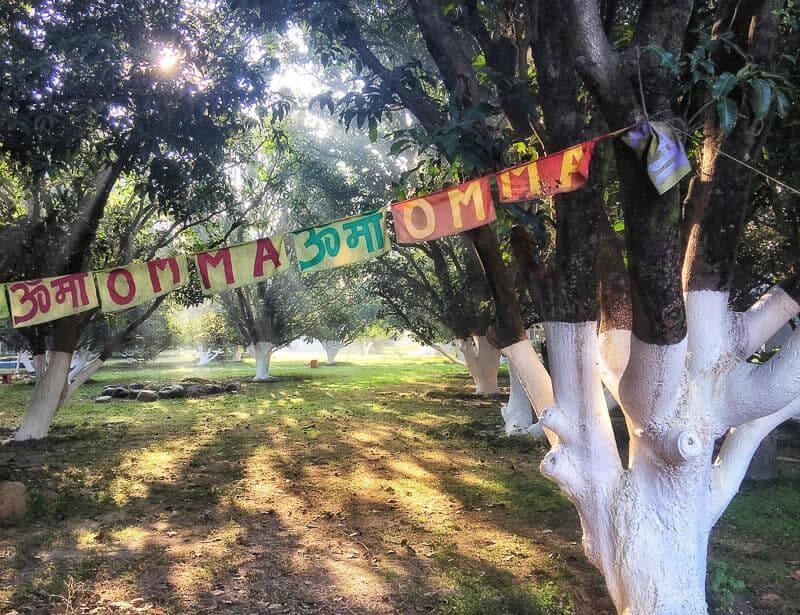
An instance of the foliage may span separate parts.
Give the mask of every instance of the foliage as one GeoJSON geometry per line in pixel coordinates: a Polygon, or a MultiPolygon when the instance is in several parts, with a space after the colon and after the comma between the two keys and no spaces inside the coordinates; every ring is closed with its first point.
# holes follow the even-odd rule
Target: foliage
{"type": "Polygon", "coordinates": [[[490,322],[492,311],[486,283],[467,242],[457,237],[449,237],[431,242],[406,246],[396,246],[394,252],[371,264],[370,292],[382,298],[383,304],[381,314],[399,330],[408,330],[421,342],[427,344],[460,338],[468,340],[473,334],[484,335],[490,322]]]}

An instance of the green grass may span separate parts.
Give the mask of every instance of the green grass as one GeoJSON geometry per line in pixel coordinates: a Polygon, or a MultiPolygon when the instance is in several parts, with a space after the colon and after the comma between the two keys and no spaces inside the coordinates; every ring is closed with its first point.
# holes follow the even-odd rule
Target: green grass
{"type": "MultiPolygon", "coordinates": [[[[166,613],[217,611],[232,613],[262,612],[265,605],[280,603],[290,614],[318,607],[363,613],[424,612],[458,615],[489,613],[575,615],[612,613],[603,582],[581,553],[578,518],[565,497],[536,471],[545,447],[529,440],[503,437],[497,399],[478,399],[470,394],[471,382],[461,368],[433,359],[381,359],[310,369],[305,362],[273,361],[274,383],[252,383],[253,363],[204,366],[167,362],[146,366],[112,365],[101,370],[56,416],[49,440],[31,445],[0,446],[0,478],[25,481],[32,496],[28,519],[0,530],[0,609],[71,610],[111,609],[114,602],[150,604],[166,613]],[[193,399],[95,404],[93,400],[107,384],[138,381],[161,384],[188,378],[242,380],[239,394],[193,399]]],[[[789,576],[800,551],[800,479],[795,462],[784,462],[778,484],[744,488],[714,534],[709,588],[723,613],[743,593],[759,613],[796,614],[800,583],[789,576]],[[759,600],[765,593],[779,596],[768,604],[759,600]]],[[[20,420],[32,387],[16,384],[0,389],[0,433],[9,436],[20,420]]]]}

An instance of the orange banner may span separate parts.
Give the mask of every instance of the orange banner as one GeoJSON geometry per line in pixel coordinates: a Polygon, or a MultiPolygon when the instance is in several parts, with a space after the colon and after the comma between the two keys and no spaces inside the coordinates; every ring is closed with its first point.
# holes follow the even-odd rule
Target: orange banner
{"type": "Polygon", "coordinates": [[[597,138],[551,155],[510,168],[496,174],[500,203],[514,202],[544,197],[555,194],[575,190],[585,185],[588,179],[591,157],[597,138]]]}
{"type": "Polygon", "coordinates": [[[463,184],[422,197],[396,203],[391,206],[397,239],[401,243],[412,243],[428,241],[491,223],[496,217],[490,189],[489,175],[463,184]]]}

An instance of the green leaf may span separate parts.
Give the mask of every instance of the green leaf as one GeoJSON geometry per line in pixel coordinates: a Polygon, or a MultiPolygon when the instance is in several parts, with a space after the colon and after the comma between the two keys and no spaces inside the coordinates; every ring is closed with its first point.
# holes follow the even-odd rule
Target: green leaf
{"type": "Polygon", "coordinates": [[[625,224],[624,220],[619,220],[614,223],[612,227],[615,232],[619,233],[624,231],[625,229],[625,224]]]}
{"type": "Polygon", "coordinates": [[[735,101],[729,97],[725,97],[718,101],[717,110],[721,129],[723,130],[723,134],[727,137],[731,132],[735,126],[737,121],[737,106],[735,101]]]}
{"type": "Polygon", "coordinates": [[[721,74],[714,82],[711,88],[711,93],[713,98],[719,100],[727,96],[729,93],[737,83],[737,79],[735,75],[727,71],[721,74]]]}
{"type": "Polygon", "coordinates": [[[781,89],[777,88],[775,89],[776,101],[776,109],[777,115],[781,118],[785,118],[788,112],[789,106],[789,102],[784,92],[781,89]]]}
{"type": "Polygon", "coordinates": [[[767,80],[755,78],[750,81],[755,98],[753,107],[755,115],[755,119],[759,120],[764,118],[768,111],[772,101],[772,86],[767,80]]]}
{"type": "Polygon", "coordinates": [[[665,50],[661,46],[654,44],[650,44],[645,47],[644,50],[655,54],[661,66],[664,67],[669,68],[672,73],[677,77],[680,73],[680,63],[674,54],[665,50]]]}

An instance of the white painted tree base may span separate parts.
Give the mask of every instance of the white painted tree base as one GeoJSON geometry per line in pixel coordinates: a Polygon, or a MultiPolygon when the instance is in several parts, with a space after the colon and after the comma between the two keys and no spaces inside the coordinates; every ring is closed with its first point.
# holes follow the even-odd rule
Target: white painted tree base
{"type": "Polygon", "coordinates": [[[541,464],[541,473],[556,482],[578,510],[583,530],[583,546],[589,560],[602,572],[618,612],[625,615],[707,615],[705,584],[708,542],[711,529],[738,490],[757,445],[774,427],[800,412],[800,332],[796,330],[766,365],[747,364],[746,358],[774,334],[800,307],[777,286],[745,314],[730,313],[727,293],[697,290],[686,295],[688,337],[676,344],[660,346],[641,342],[628,331],[607,331],[597,335],[597,323],[545,323],[551,378],[526,339],[503,350],[537,414],[551,447],[541,464]],[[612,430],[604,385],[625,416],[630,437],[627,467],[622,463],[612,430]],[[715,440],[724,437],[724,444],[714,459],[715,440]]]}
{"type": "Polygon", "coordinates": [[[253,379],[256,382],[270,382],[277,379],[269,374],[269,367],[271,356],[275,350],[275,346],[271,342],[259,341],[252,346],[252,350],[256,363],[256,373],[253,379]]]}
{"type": "Polygon", "coordinates": [[[538,438],[544,436],[543,428],[534,419],[533,408],[514,369],[510,365],[508,366],[510,385],[509,401],[501,406],[501,412],[505,425],[504,429],[507,436],[528,435],[538,438]]]}
{"type": "Polygon", "coordinates": [[[335,359],[338,353],[347,345],[337,341],[325,340],[319,340],[326,354],[326,365],[332,365],[335,363],[335,359]]]}
{"type": "Polygon", "coordinates": [[[55,414],[65,400],[68,386],[67,380],[73,353],[53,351],[49,353],[49,359],[46,364],[42,360],[37,366],[37,378],[34,386],[30,405],[20,427],[14,435],[14,441],[24,441],[41,439],[46,437],[55,414]]]}
{"type": "Polygon", "coordinates": [[[476,395],[481,396],[497,395],[502,392],[497,383],[498,370],[499,366],[500,351],[490,344],[485,336],[474,335],[470,340],[457,339],[456,343],[463,356],[468,370],[476,386],[476,395]]]}

